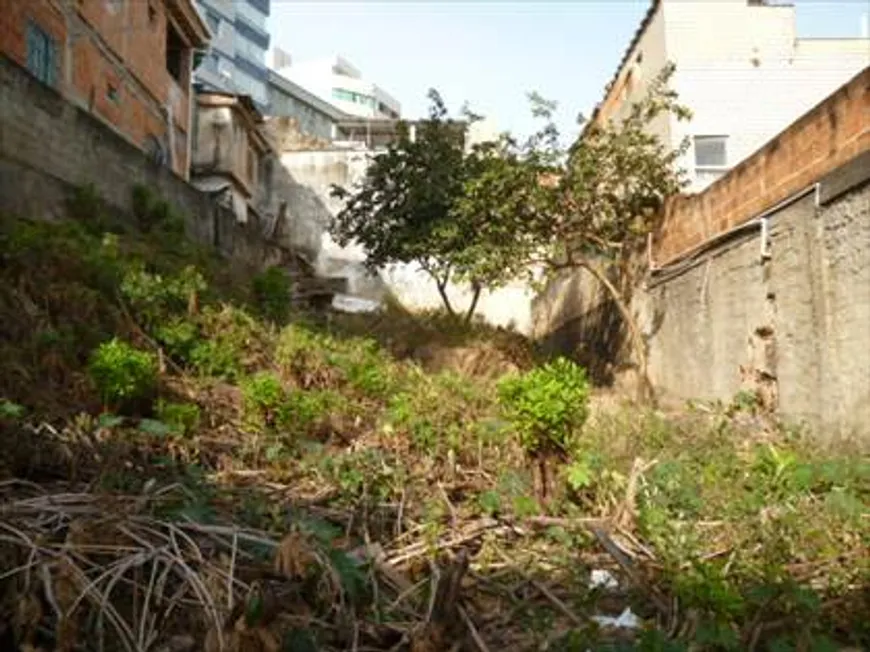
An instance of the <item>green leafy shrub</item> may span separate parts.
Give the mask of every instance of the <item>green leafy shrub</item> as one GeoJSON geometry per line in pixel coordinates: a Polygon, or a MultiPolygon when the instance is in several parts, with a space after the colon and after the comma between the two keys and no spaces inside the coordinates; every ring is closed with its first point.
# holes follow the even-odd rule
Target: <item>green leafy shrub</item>
{"type": "Polygon", "coordinates": [[[194,266],[187,266],[176,275],[168,277],[146,271],[142,265],[138,265],[127,271],[121,283],[121,294],[129,302],[137,317],[147,326],[152,328],[177,315],[184,314],[193,298],[207,288],[206,280],[194,266]]]}
{"type": "Polygon", "coordinates": [[[175,359],[185,363],[191,362],[193,350],[200,342],[199,330],[197,325],[189,319],[177,318],[155,328],[154,334],[156,338],[163,346],[166,352],[175,359]]]}
{"type": "Polygon", "coordinates": [[[279,409],[285,401],[285,391],[280,380],[273,372],[260,372],[243,380],[241,384],[244,415],[250,425],[262,427],[270,425],[274,425],[279,409]]]}
{"type": "Polygon", "coordinates": [[[118,405],[149,398],[156,386],[157,380],[157,362],[155,356],[148,352],[139,350],[117,338],[113,339],[100,345],[92,354],[88,368],[89,375],[95,384],[105,405],[118,405]]]}
{"type": "Polygon", "coordinates": [[[214,340],[207,340],[196,343],[192,348],[190,354],[190,362],[195,370],[202,376],[220,378],[230,381],[234,380],[242,373],[240,361],[235,350],[214,340]]]}
{"type": "Polygon", "coordinates": [[[141,184],[136,184],[132,191],[132,201],[133,213],[142,231],[147,232],[156,228],[165,234],[175,235],[184,233],[184,218],[179,212],[175,210],[169,202],[159,196],[150,188],[141,184]]]}
{"type": "Polygon", "coordinates": [[[499,401],[506,417],[510,420],[518,433],[523,447],[532,456],[547,453],[571,453],[574,447],[576,431],[585,423],[588,416],[589,385],[585,372],[581,367],[563,357],[523,374],[505,378],[499,384],[499,401]]]}
{"type": "Polygon", "coordinates": [[[195,431],[199,424],[201,416],[201,412],[198,405],[191,403],[187,403],[167,402],[161,399],[157,402],[156,411],[157,418],[164,423],[175,433],[179,435],[184,435],[189,434],[195,431]]]}
{"type": "Polygon", "coordinates": [[[291,284],[289,275],[285,269],[278,267],[271,267],[255,276],[252,282],[254,294],[258,308],[263,316],[275,322],[284,322],[289,314],[291,284]]]}
{"type": "Polygon", "coordinates": [[[106,229],[108,221],[104,201],[93,183],[89,183],[74,188],[67,199],[66,206],[68,215],[81,223],[88,232],[99,233],[106,229]]]}
{"type": "Polygon", "coordinates": [[[295,390],[286,393],[284,400],[278,410],[278,423],[284,427],[290,427],[298,431],[307,431],[328,415],[331,410],[341,404],[342,400],[341,395],[328,390],[301,391],[295,390]]]}

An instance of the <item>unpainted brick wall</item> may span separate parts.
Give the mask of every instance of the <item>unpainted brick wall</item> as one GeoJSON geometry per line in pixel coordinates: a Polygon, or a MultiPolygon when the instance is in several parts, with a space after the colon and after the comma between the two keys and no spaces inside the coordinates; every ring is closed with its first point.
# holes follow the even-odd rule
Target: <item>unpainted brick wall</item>
{"type": "Polygon", "coordinates": [[[700,194],[674,199],[668,207],[663,224],[654,241],[653,253],[656,265],[664,265],[712,238],[754,218],[794,194],[808,187],[826,174],[870,149],[870,67],[791,125],[758,151],[700,194]]]}
{"type": "Polygon", "coordinates": [[[91,183],[105,200],[124,214],[132,213],[132,189],[137,183],[150,187],[187,216],[189,233],[200,242],[217,247],[224,254],[241,263],[259,266],[281,259],[281,251],[260,235],[257,224],[243,225],[237,224],[233,213],[216,205],[214,201],[166,168],[155,165],[141,151],[93,115],[65,100],[57,91],[42,84],[16,63],[0,54],[0,212],[38,219],[58,219],[63,217],[65,200],[73,187],[91,183]]]}

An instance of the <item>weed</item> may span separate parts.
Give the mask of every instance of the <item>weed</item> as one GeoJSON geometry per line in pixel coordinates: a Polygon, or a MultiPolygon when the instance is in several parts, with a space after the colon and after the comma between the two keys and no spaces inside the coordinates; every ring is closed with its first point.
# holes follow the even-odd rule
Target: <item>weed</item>
{"type": "Polygon", "coordinates": [[[278,267],[271,267],[253,277],[253,291],[260,313],[266,318],[277,323],[285,322],[289,314],[291,285],[289,275],[285,269],[278,267]]]}
{"type": "Polygon", "coordinates": [[[4,399],[0,399],[0,419],[17,420],[23,417],[26,413],[26,408],[16,403],[3,398],[4,399]]]}
{"type": "Polygon", "coordinates": [[[161,399],[157,401],[156,412],[157,418],[168,426],[175,433],[179,435],[186,435],[195,431],[199,424],[201,416],[201,412],[198,405],[191,403],[183,403],[167,402],[161,399]]]}
{"type": "Polygon", "coordinates": [[[280,380],[273,372],[260,372],[243,380],[241,386],[243,397],[243,406],[245,419],[253,426],[265,427],[275,425],[278,411],[285,400],[285,392],[280,380]]]}
{"type": "Polygon", "coordinates": [[[157,363],[154,354],[136,349],[116,337],[100,346],[94,351],[89,362],[88,371],[99,392],[105,406],[119,406],[149,398],[156,387],[157,381],[157,363]]]}
{"type": "Polygon", "coordinates": [[[233,349],[213,340],[198,341],[192,347],[190,353],[190,362],[195,370],[202,376],[220,378],[233,381],[242,374],[241,365],[237,354],[233,349]]]}
{"type": "Polygon", "coordinates": [[[83,185],[74,187],[66,203],[67,212],[69,216],[78,221],[90,232],[97,234],[107,229],[107,212],[105,202],[93,183],[83,185]]]}
{"type": "Polygon", "coordinates": [[[155,229],[166,235],[179,235],[184,233],[184,217],[176,211],[168,201],[159,197],[156,192],[149,187],[141,184],[137,184],[133,186],[131,198],[133,213],[141,230],[146,233],[155,229]]]}
{"type": "Polygon", "coordinates": [[[196,303],[198,295],[206,289],[206,283],[201,273],[194,266],[186,266],[178,275],[167,277],[146,271],[142,265],[137,265],[126,272],[121,284],[121,294],[130,304],[137,316],[150,328],[155,328],[165,321],[188,311],[191,305],[196,303]]]}

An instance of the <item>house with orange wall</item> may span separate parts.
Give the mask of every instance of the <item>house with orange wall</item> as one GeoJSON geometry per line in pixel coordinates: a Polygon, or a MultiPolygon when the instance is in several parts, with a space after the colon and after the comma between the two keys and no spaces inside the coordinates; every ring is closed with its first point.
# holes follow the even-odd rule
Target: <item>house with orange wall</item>
{"type": "Polygon", "coordinates": [[[12,60],[76,105],[85,108],[153,158],[155,162],[169,167],[183,179],[189,176],[192,113],[194,104],[191,81],[197,53],[206,49],[210,39],[208,27],[191,0],[4,0],[0,20],[0,54],[12,60]]]}

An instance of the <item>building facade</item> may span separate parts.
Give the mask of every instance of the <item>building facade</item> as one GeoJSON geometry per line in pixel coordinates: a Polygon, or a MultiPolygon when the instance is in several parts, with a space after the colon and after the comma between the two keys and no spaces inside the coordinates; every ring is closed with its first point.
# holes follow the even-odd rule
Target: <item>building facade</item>
{"type": "Polygon", "coordinates": [[[688,173],[691,192],[702,190],[851,78],[870,64],[870,38],[799,39],[795,28],[796,7],[759,0],[721,0],[714,2],[691,0],[654,0],[629,46],[618,69],[594,115],[594,120],[618,120],[647,92],[650,81],[671,61],[677,67],[669,85],[678,93],[680,102],[692,110],[693,116],[690,122],[681,122],[670,116],[660,116],[650,129],[674,148],[688,138],[690,146],[680,164],[688,173]]]}
{"type": "Polygon", "coordinates": [[[55,89],[71,102],[88,110],[128,140],[144,150],[158,162],[171,167],[180,177],[187,178],[190,158],[191,82],[195,52],[207,46],[211,34],[191,0],[79,0],[75,4],[58,0],[5,0],[0,15],[0,53],[26,69],[43,83],[55,89]]]}
{"type": "MultiPolygon", "coordinates": [[[[327,59],[281,65],[276,60],[277,73],[349,115],[357,118],[398,119],[401,115],[401,106],[399,102],[379,86],[362,78],[362,73],[343,57],[335,56],[327,59]]],[[[289,62],[289,57],[285,53],[281,58],[285,64],[289,62]]]]}
{"type": "Polygon", "coordinates": [[[262,112],[268,104],[268,69],[266,65],[266,56],[270,43],[270,37],[267,26],[271,0],[197,0],[198,5],[214,36],[211,43],[211,47],[196,71],[196,82],[202,89],[228,93],[249,95],[262,112]]]}
{"type": "Polygon", "coordinates": [[[347,114],[271,69],[269,73],[267,114],[271,117],[295,121],[296,128],[302,135],[329,142],[336,138],[336,124],[351,117],[347,114]]]}

